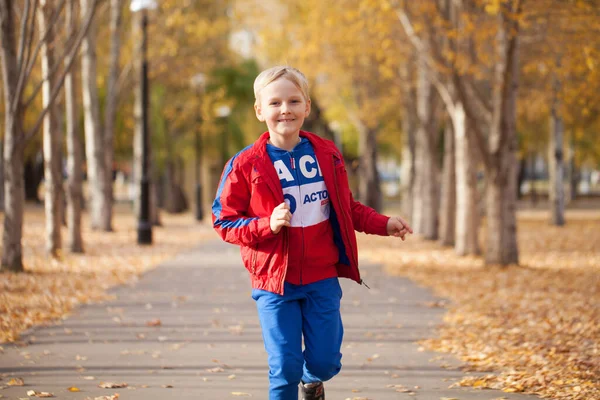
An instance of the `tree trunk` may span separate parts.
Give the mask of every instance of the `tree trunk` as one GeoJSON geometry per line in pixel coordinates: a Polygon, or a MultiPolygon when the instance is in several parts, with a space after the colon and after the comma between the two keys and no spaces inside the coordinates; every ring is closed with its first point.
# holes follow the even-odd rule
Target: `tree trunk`
{"type": "Polygon", "coordinates": [[[4,185],[5,197],[4,208],[5,212],[3,228],[1,269],[19,273],[23,271],[22,256],[22,237],[24,194],[24,177],[23,172],[24,150],[23,134],[21,124],[24,118],[21,100],[17,93],[18,69],[16,47],[17,42],[15,28],[15,6],[11,0],[1,0],[0,5],[0,59],[2,71],[5,112],[4,150],[4,185]],[[16,106],[13,111],[11,105],[16,99],[16,106]]]}
{"type": "MultiPolygon", "coordinates": [[[[109,214],[105,195],[106,189],[106,173],[103,136],[100,125],[100,113],[96,77],[96,55],[95,46],[96,28],[94,20],[82,43],[82,77],[82,83],[84,112],[86,152],[88,186],[90,198],[90,215],[92,228],[110,231],[110,220],[107,218],[109,214]]],[[[90,0],[80,0],[82,17],[87,13],[90,7],[90,0]]]]}
{"type": "Polygon", "coordinates": [[[55,63],[54,54],[54,27],[49,25],[49,20],[53,10],[46,0],[42,0],[40,7],[37,14],[40,32],[47,32],[47,40],[42,44],[41,51],[42,75],[43,82],[42,86],[43,108],[50,107],[44,118],[43,128],[44,177],[45,181],[45,207],[46,229],[46,250],[52,257],[57,257],[62,247],[61,233],[63,204],[62,203],[62,190],[61,135],[58,131],[58,110],[51,98],[51,90],[55,84],[49,72],[54,68],[55,63]]]}
{"type": "Polygon", "coordinates": [[[455,152],[454,133],[450,121],[448,121],[445,128],[444,137],[444,154],[442,180],[440,215],[439,238],[441,244],[447,246],[453,246],[455,242],[456,200],[456,185],[455,162],[455,152]]]}
{"type": "Polygon", "coordinates": [[[487,175],[487,233],[486,264],[498,264],[502,265],[517,264],[519,260],[518,253],[516,229],[517,153],[518,147],[516,131],[516,98],[518,86],[518,33],[503,27],[498,36],[498,48],[500,59],[496,67],[496,72],[493,101],[493,120],[490,135],[489,145],[491,157],[486,171],[487,175]],[[507,31],[512,32],[509,40],[507,31]]]}
{"type": "Polygon", "coordinates": [[[556,80],[554,94],[551,108],[550,123],[549,162],[550,181],[549,190],[549,196],[551,211],[551,224],[561,226],[565,224],[564,213],[565,204],[564,181],[563,142],[564,126],[559,107],[560,107],[558,96],[559,84],[556,80]]]}
{"type": "Polygon", "coordinates": [[[456,212],[456,230],[455,251],[458,255],[479,254],[480,252],[478,240],[479,220],[478,209],[478,200],[475,153],[467,132],[468,127],[466,121],[464,108],[461,102],[457,101],[455,105],[454,112],[452,116],[455,136],[456,167],[456,201],[457,205],[456,212]]]}
{"type": "MultiPolygon", "coordinates": [[[[67,149],[67,216],[68,238],[68,246],[71,252],[76,253],[84,253],[81,229],[81,221],[83,194],[82,190],[83,172],[81,168],[82,162],[82,152],[79,134],[79,111],[77,99],[77,90],[76,86],[77,78],[76,73],[77,69],[74,64],[65,78],[65,94],[67,149]]],[[[75,31],[75,25],[74,4],[75,0],[71,0],[67,7],[66,16],[68,35],[73,35],[75,31]]]]}
{"type": "Polygon", "coordinates": [[[41,202],[38,196],[38,190],[44,176],[44,159],[42,151],[38,151],[35,156],[25,161],[24,168],[24,180],[25,200],[36,203],[37,204],[41,202]]]}
{"type": "Polygon", "coordinates": [[[412,196],[415,177],[415,119],[413,103],[416,98],[416,94],[412,88],[412,83],[411,64],[408,62],[404,62],[401,68],[402,90],[403,88],[402,96],[402,153],[401,176],[402,215],[407,218],[411,218],[413,211],[413,200],[412,196]]]}
{"type": "Polygon", "coordinates": [[[381,211],[382,205],[382,195],[379,176],[377,169],[377,151],[376,130],[368,128],[363,125],[359,132],[359,168],[358,172],[359,194],[359,201],[364,204],[378,211],[381,211]]]}
{"type": "Polygon", "coordinates": [[[104,148],[106,175],[105,191],[104,193],[107,206],[106,225],[108,230],[112,230],[112,219],[114,195],[113,190],[114,135],[117,101],[117,85],[119,68],[120,42],[120,35],[122,0],[111,0],[110,10],[110,30],[111,40],[109,70],[105,110],[104,139],[104,148]]]}
{"type": "Polygon", "coordinates": [[[438,170],[436,153],[437,147],[436,139],[437,132],[436,97],[430,81],[429,73],[423,62],[418,63],[417,99],[418,129],[416,134],[415,151],[415,179],[413,197],[413,211],[412,226],[415,233],[423,235],[425,239],[436,240],[438,232],[439,202],[439,193],[438,170]]]}
{"type": "Polygon", "coordinates": [[[4,203],[5,199],[4,190],[4,183],[3,185],[4,179],[4,144],[3,140],[0,140],[0,212],[4,212],[4,203]]]}
{"type": "Polygon", "coordinates": [[[568,186],[568,194],[567,198],[569,203],[577,198],[577,186],[578,176],[576,167],[575,162],[575,145],[574,140],[572,132],[569,140],[569,148],[567,164],[568,171],[567,173],[569,185],[568,186]]]}

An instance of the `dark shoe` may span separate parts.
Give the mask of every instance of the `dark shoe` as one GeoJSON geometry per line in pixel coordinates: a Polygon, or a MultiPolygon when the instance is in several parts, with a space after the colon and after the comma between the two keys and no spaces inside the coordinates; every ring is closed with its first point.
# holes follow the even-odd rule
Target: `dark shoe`
{"type": "Polygon", "coordinates": [[[302,396],[301,399],[304,400],[325,400],[324,386],[322,382],[309,383],[305,384],[301,382],[300,387],[302,396]]]}

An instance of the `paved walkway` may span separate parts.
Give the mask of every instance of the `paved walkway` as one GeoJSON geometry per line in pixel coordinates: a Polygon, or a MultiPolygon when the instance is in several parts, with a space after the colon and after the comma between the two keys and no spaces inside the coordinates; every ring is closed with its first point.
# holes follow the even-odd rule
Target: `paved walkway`
{"type": "MultiPolygon", "coordinates": [[[[4,388],[0,393],[6,399],[24,399],[28,390],[52,392],[59,399],[83,399],[119,393],[119,400],[198,399],[216,400],[244,398],[267,399],[267,364],[254,302],[250,297],[249,281],[236,248],[218,241],[204,243],[193,251],[181,255],[142,277],[138,283],[114,289],[116,300],[107,303],[84,306],[59,325],[35,330],[23,338],[31,344],[23,348],[5,344],[0,357],[0,385],[6,385],[11,377],[23,377],[26,386],[4,388]],[[99,382],[128,383],[128,388],[112,389],[98,388],[99,382]],[[66,389],[75,386],[82,392],[72,393],[66,389]]],[[[364,399],[380,400],[400,399],[439,400],[445,398],[489,400],[498,398],[523,399],[531,397],[486,390],[447,389],[463,375],[460,371],[441,368],[440,355],[419,350],[416,340],[433,335],[430,329],[440,322],[444,309],[427,307],[427,303],[435,300],[428,292],[405,279],[385,276],[379,267],[362,263],[363,276],[371,290],[344,279],[343,317],[345,325],[342,373],[326,385],[327,400],[364,399]]]]}

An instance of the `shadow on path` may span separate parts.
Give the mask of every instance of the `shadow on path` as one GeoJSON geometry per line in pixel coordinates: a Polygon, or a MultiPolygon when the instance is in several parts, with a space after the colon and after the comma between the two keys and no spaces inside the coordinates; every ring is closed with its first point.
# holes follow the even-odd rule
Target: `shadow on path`
{"type": "MultiPolygon", "coordinates": [[[[0,357],[1,386],[5,386],[10,377],[22,377],[27,386],[4,388],[0,393],[7,399],[25,398],[28,390],[52,392],[58,399],[82,399],[119,393],[119,400],[189,399],[268,398],[267,363],[254,302],[250,296],[251,288],[237,248],[214,240],[181,255],[143,276],[136,283],[115,288],[116,301],[84,306],[59,325],[36,329],[23,337],[29,346],[5,345],[0,357]],[[100,382],[128,383],[128,388],[104,389],[97,387],[100,382]],[[82,390],[71,394],[67,389],[73,386],[82,390]]],[[[427,307],[427,303],[437,300],[426,290],[405,279],[386,276],[380,267],[363,262],[361,271],[371,290],[345,279],[341,280],[344,293],[342,303],[345,333],[341,374],[326,385],[328,400],[361,399],[383,400],[392,399],[439,400],[443,397],[461,399],[523,399],[531,397],[486,390],[447,389],[464,375],[459,370],[439,367],[460,365],[450,358],[420,350],[415,341],[434,335],[432,329],[441,322],[444,309],[427,307]]]]}

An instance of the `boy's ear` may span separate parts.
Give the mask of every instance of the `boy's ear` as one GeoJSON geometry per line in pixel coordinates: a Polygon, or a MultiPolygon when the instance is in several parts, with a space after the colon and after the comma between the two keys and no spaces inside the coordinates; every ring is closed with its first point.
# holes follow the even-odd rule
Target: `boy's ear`
{"type": "Polygon", "coordinates": [[[254,107],[257,119],[261,122],[264,122],[265,120],[264,116],[262,116],[260,105],[256,104],[255,103],[254,107]]]}
{"type": "Polygon", "coordinates": [[[311,111],[311,101],[309,98],[307,102],[306,101],[305,118],[309,116],[311,111]]]}

